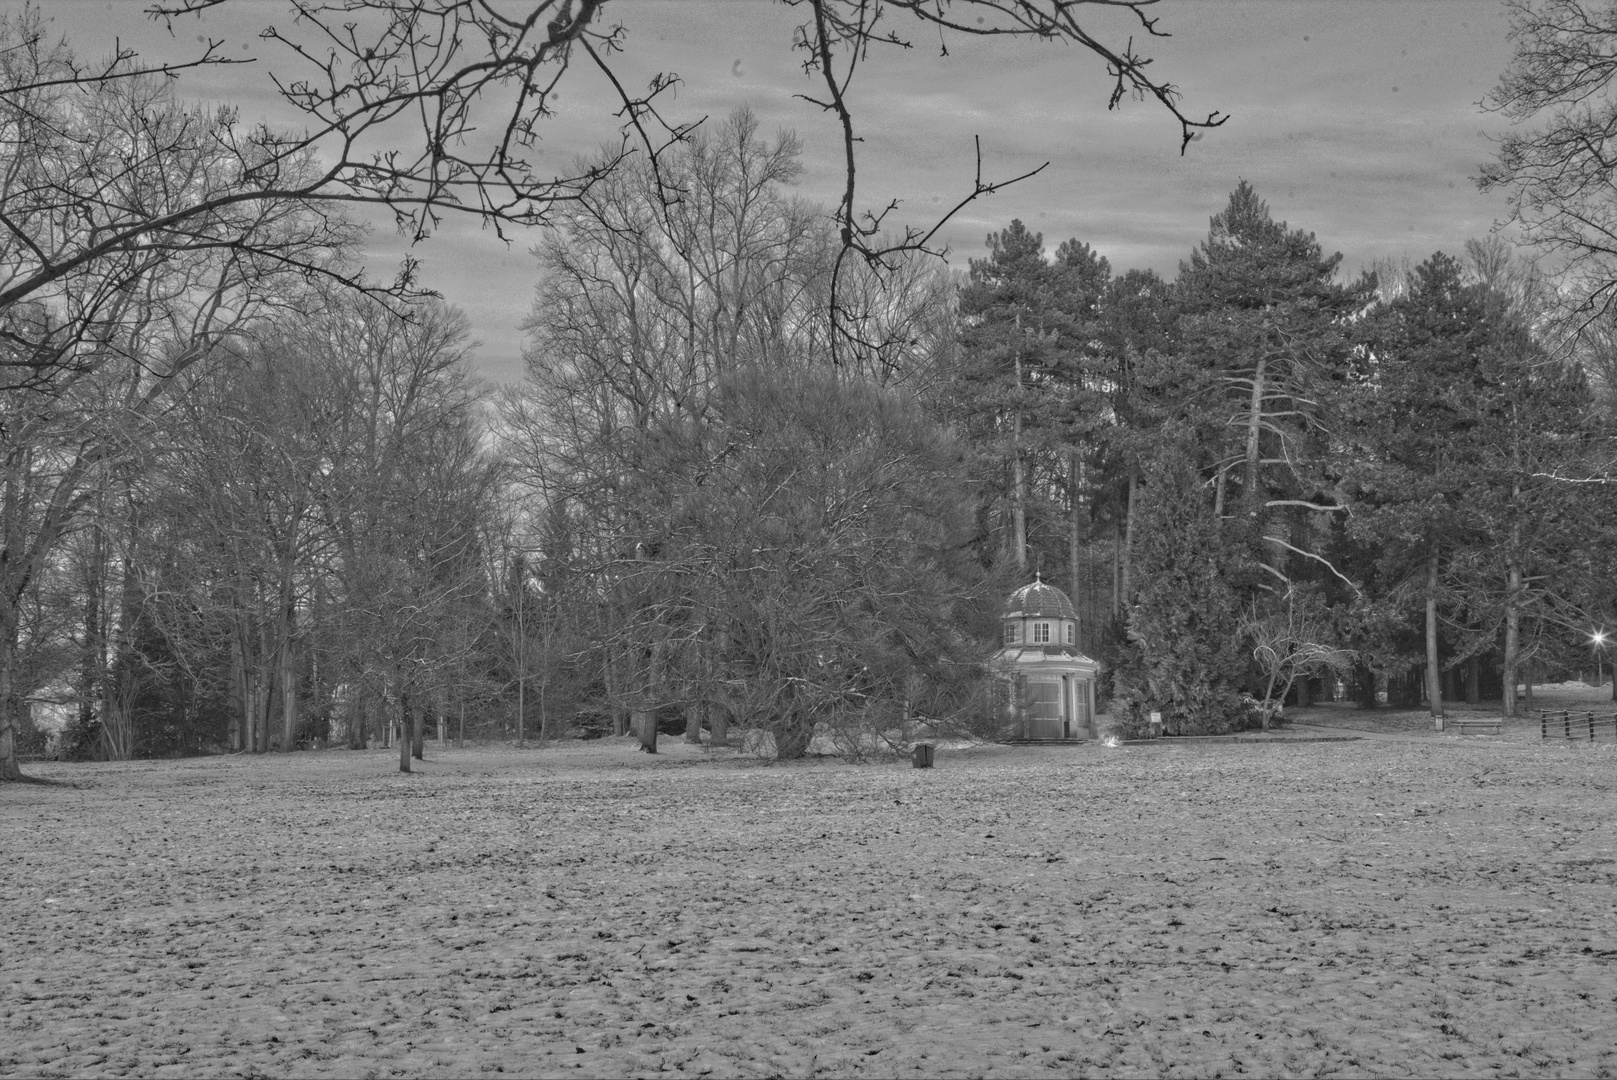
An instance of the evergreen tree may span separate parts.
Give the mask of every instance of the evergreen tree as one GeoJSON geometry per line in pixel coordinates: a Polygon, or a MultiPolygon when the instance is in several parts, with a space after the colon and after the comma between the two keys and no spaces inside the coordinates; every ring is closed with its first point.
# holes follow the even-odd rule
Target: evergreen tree
{"type": "Polygon", "coordinates": [[[1079,457],[1087,454],[1098,409],[1093,401],[1100,389],[1086,362],[1099,300],[1110,279],[1109,263],[1086,244],[1071,239],[1059,246],[1054,261],[1047,260],[1042,235],[1029,232],[1019,219],[988,239],[989,257],[971,260],[968,283],[961,291],[962,350],[950,389],[954,410],[978,447],[978,470],[984,481],[983,539],[1001,538],[982,553],[987,563],[1003,550],[1024,576],[1040,539],[1057,549],[1069,546],[1074,510],[1082,499],[1079,457]]]}
{"type": "Polygon", "coordinates": [[[1169,734],[1217,734],[1247,727],[1258,716],[1251,701],[1242,697],[1247,665],[1240,631],[1242,608],[1251,570],[1237,557],[1228,533],[1242,524],[1213,517],[1208,492],[1190,446],[1178,441],[1164,445],[1145,465],[1135,561],[1139,585],[1127,617],[1127,639],[1114,680],[1114,714],[1122,719],[1125,732],[1142,729],[1151,711],[1160,712],[1169,734]]]}
{"type": "Polygon", "coordinates": [[[1423,607],[1426,690],[1433,716],[1443,715],[1441,672],[1481,653],[1499,651],[1505,670],[1505,710],[1512,712],[1522,616],[1563,624],[1588,620],[1572,588],[1586,577],[1578,572],[1579,554],[1593,538],[1575,493],[1553,479],[1560,466],[1584,452],[1591,402],[1581,370],[1551,361],[1501,294],[1468,280],[1458,260],[1438,252],[1414,269],[1406,292],[1379,307],[1364,324],[1364,348],[1344,400],[1353,438],[1342,445],[1343,475],[1356,506],[1348,536],[1375,587],[1374,615],[1359,626],[1379,626],[1384,650],[1394,654],[1401,613],[1423,607]]]}

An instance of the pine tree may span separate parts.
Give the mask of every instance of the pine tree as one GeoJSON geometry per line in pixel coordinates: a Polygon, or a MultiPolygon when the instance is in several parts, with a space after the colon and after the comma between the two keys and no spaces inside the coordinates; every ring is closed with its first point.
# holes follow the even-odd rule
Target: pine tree
{"type": "Polygon", "coordinates": [[[1001,546],[1024,575],[1039,542],[1070,540],[1074,510],[1082,498],[1078,457],[1089,453],[1094,420],[1100,411],[1093,401],[1098,388],[1085,363],[1100,297],[1110,280],[1109,262],[1085,243],[1070,239],[1059,246],[1053,261],[1047,259],[1041,234],[1030,233],[1019,219],[988,239],[989,257],[971,260],[968,283],[960,292],[963,349],[949,389],[954,411],[979,447],[978,470],[985,479],[987,533],[1007,537],[1001,546]]]}

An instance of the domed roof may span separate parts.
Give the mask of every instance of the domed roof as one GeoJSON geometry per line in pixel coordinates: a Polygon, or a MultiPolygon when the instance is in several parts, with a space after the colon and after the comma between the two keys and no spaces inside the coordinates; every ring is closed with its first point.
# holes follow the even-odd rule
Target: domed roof
{"type": "Polygon", "coordinates": [[[1005,605],[1002,618],[1022,618],[1045,617],[1068,619],[1077,619],[1077,614],[1071,601],[1063,591],[1039,580],[1012,592],[1005,605]]]}

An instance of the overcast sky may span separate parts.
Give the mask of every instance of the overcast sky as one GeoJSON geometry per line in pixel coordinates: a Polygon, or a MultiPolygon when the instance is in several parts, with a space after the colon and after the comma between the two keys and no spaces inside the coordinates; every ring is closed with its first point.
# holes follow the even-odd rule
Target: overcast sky
{"type": "MultiPolygon", "coordinates": [[[[1178,155],[1178,127],[1155,102],[1130,102],[1108,113],[1105,70],[1088,52],[1051,43],[950,39],[948,58],[939,58],[937,34],[917,33],[912,53],[878,52],[853,86],[852,102],[862,136],[861,201],[866,207],[903,200],[895,224],[921,224],[971,190],[974,136],[981,136],[987,179],[1005,178],[1051,162],[1043,174],[967,207],[944,231],[954,266],[983,253],[985,235],[1019,216],[1053,248],[1069,236],[1094,244],[1117,271],[1147,266],[1172,277],[1239,179],[1251,180],[1277,217],[1316,233],[1328,251],[1342,251],[1350,274],[1381,256],[1421,258],[1486,233],[1504,210],[1499,197],[1479,195],[1472,180],[1503,123],[1477,107],[1509,60],[1508,24],[1500,0],[1162,0],[1160,26],[1174,37],[1145,43],[1157,60],[1152,72],[1180,87],[1188,113],[1226,112],[1232,119],[1178,155]]],[[[684,80],[664,109],[672,119],[718,117],[744,103],[760,115],[765,131],[794,128],[805,146],[801,194],[829,203],[841,185],[838,133],[830,118],[792,95],[813,90],[789,44],[799,13],[772,0],[609,0],[605,16],[626,26],[625,82],[640,87],[656,71],[673,70],[684,80]]],[[[480,341],[479,368],[493,379],[517,377],[521,344],[517,325],[530,306],[536,275],[526,236],[507,246],[474,226],[456,225],[416,248],[427,284],[467,311],[480,341]]],[[[238,103],[247,118],[279,119],[267,73],[288,70],[285,59],[245,32],[285,18],[282,0],[235,0],[188,30],[228,39],[233,55],[256,56],[256,64],[190,73],[179,82],[183,98],[238,103]]],[[[190,43],[140,19],[140,0],[44,0],[42,7],[83,57],[106,52],[114,40],[156,54],[190,43]]],[[[559,168],[612,133],[608,88],[599,75],[578,66],[562,92],[562,116],[546,131],[544,151],[559,168]]],[[[374,233],[371,251],[377,276],[389,276],[404,246],[385,224],[374,233]]],[[[1126,38],[1127,21],[1092,19],[1100,32],[1126,38]]]]}

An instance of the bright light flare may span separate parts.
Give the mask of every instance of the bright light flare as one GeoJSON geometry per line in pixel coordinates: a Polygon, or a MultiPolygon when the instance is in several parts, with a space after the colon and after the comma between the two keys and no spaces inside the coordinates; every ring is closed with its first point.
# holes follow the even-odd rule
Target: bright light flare
{"type": "Polygon", "coordinates": [[[1591,643],[1597,646],[1602,646],[1606,643],[1607,637],[1606,633],[1602,630],[1593,632],[1591,636],[1591,643]]]}

